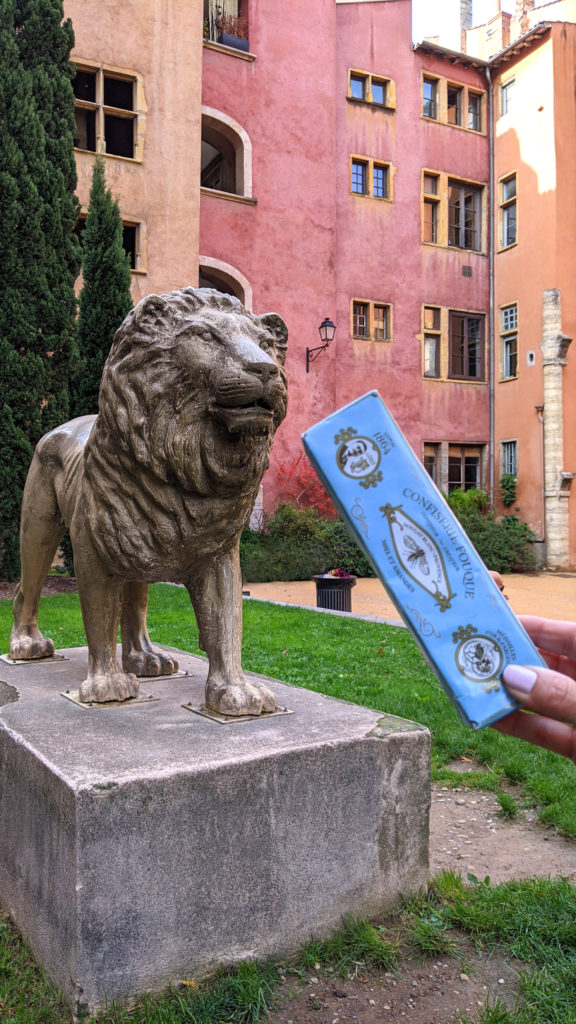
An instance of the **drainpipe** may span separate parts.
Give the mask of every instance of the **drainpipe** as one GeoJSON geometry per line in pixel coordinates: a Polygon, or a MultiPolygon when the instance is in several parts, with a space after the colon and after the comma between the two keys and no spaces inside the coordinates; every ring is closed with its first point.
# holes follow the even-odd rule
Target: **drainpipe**
{"type": "Polygon", "coordinates": [[[494,338],[495,318],[494,289],[494,264],[495,260],[494,249],[494,131],[493,88],[489,66],[486,66],[486,74],[488,89],[488,128],[489,150],[489,187],[488,210],[488,244],[489,266],[489,325],[488,334],[490,358],[489,363],[489,487],[490,503],[493,508],[495,482],[494,478],[495,454],[495,381],[496,359],[494,338]]]}

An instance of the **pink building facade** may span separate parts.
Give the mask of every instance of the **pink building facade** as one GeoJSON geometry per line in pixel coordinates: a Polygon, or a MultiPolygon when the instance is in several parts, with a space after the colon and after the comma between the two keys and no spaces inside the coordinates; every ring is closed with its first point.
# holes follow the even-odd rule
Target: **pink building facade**
{"type": "Polygon", "coordinates": [[[440,59],[438,53],[411,45],[411,3],[407,0],[348,3],[302,0],[281,7],[272,0],[259,0],[244,7],[249,23],[249,53],[206,42],[203,61],[203,183],[200,205],[199,261],[201,281],[231,288],[258,313],[273,309],[285,317],[290,333],[288,368],[290,387],[290,412],[278,435],[270,471],[264,481],[264,507],[273,507],[278,494],[278,466],[292,461],[301,451],[300,433],[319,418],[374,387],[378,389],[437,482],[446,490],[458,486],[489,486],[489,321],[488,154],[486,82],[483,69],[472,58],[440,59]],[[333,343],[306,368],[306,349],[319,345],[317,327],[326,315],[338,325],[333,343]]]}

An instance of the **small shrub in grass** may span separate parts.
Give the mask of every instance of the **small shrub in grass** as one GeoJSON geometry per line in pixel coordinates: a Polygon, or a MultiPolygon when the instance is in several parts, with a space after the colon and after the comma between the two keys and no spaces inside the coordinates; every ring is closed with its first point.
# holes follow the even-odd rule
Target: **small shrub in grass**
{"type": "Polygon", "coordinates": [[[368,968],[379,968],[385,970],[395,969],[398,964],[398,946],[386,939],[382,933],[366,921],[356,921],[347,918],[343,927],[330,938],[324,941],[313,939],[303,949],[300,962],[305,969],[313,968],[318,963],[332,963],[343,977],[360,964],[368,968]]]}
{"type": "Polygon", "coordinates": [[[530,1019],[523,1010],[509,1010],[501,1000],[497,999],[492,1003],[488,1003],[483,1007],[477,1020],[477,1024],[529,1024],[530,1019]]]}
{"type": "Polygon", "coordinates": [[[503,792],[497,795],[498,802],[500,806],[499,816],[506,819],[513,819],[517,817],[518,811],[516,802],[510,794],[503,792]]]}
{"type": "Polygon", "coordinates": [[[185,1021],[189,1024],[212,1024],[232,1021],[236,1024],[254,1024],[266,1018],[273,1007],[277,973],[272,966],[249,962],[244,962],[234,971],[218,976],[205,985],[200,987],[197,993],[187,998],[179,997],[178,1002],[182,1011],[182,1015],[174,1018],[174,1024],[178,1021],[185,1021]]]}
{"type": "Polygon", "coordinates": [[[457,951],[457,945],[449,933],[449,925],[442,914],[431,911],[425,916],[413,918],[408,925],[407,935],[409,946],[412,952],[419,956],[428,957],[435,955],[442,956],[454,955],[457,951]]]}

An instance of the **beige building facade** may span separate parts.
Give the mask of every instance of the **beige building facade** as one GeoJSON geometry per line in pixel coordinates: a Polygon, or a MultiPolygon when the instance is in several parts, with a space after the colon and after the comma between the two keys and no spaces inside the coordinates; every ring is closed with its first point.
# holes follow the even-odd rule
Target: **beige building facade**
{"type": "Polygon", "coordinates": [[[78,193],[84,213],[87,207],[95,153],[104,154],[107,184],[118,201],[124,226],[125,245],[132,261],[132,299],[198,282],[198,263],[202,57],[203,0],[125,0],[120,5],[112,0],[100,0],[97,5],[81,0],[65,0],[65,14],[72,19],[76,39],[72,55],[78,71],[74,83],[76,98],[76,158],[78,173],[78,193]]]}

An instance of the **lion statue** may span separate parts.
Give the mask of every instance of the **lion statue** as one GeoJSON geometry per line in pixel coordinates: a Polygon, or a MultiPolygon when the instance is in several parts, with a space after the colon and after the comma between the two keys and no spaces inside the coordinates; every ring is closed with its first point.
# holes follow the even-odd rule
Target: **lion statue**
{"type": "Polygon", "coordinates": [[[187,289],[146,297],[129,313],[115,336],[101,382],[98,416],[82,416],[46,434],[37,446],[24,491],[21,527],[21,579],[15,596],[10,651],[12,659],[37,659],[54,655],[54,643],[39,632],[37,614],[42,586],[66,527],[70,532],[89,657],[88,675],[79,688],[82,702],[118,701],[138,695],[138,677],[171,674],[179,669],[176,660],[152,647],[146,628],[148,584],[159,581],[182,583],[187,587],[198,623],[200,643],[209,660],[205,705],[225,715],[256,715],[276,709],[276,696],[265,686],[245,679],[241,665],[242,601],[238,540],[253,508],[260,482],[268,464],[273,437],[287,410],[286,354],[288,329],[277,314],[252,315],[236,298],[210,289],[187,289]],[[122,670],[116,659],[117,624],[121,623],[122,670]]]}

